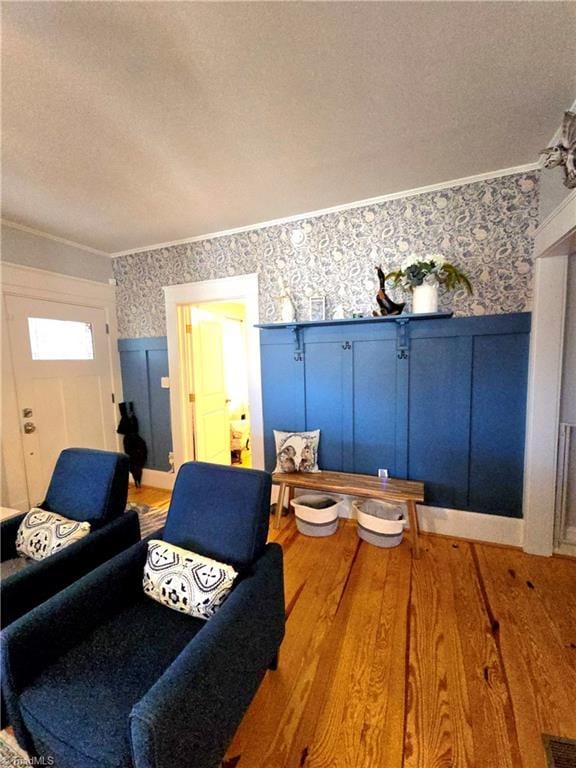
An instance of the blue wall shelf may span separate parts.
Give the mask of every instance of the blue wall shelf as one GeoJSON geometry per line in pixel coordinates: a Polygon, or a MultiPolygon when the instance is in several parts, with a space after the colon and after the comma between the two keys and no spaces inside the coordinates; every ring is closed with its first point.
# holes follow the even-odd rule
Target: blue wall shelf
{"type": "Polygon", "coordinates": [[[380,467],[387,467],[393,476],[425,481],[427,504],[515,517],[522,515],[522,488],[530,313],[456,318],[440,313],[430,316],[401,316],[318,322],[261,324],[261,350],[266,468],[272,470],[275,464],[274,429],[293,431],[321,429],[319,465],[325,469],[375,474],[380,467]]]}
{"type": "Polygon", "coordinates": [[[392,322],[401,323],[405,323],[409,321],[415,321],[441,319],[452,318],[453,312],[437,312],[435,313],[422,313],[418,314],[404,313],[399,315],[362,317],[358,318],[331,319],[316,321],[305,321],[281,322],[257,324],[255,327],[262,329],[279,329],[283,328],[296,329],[294,328],[303,329],[313,327],[340,326],[351,324],[355,325],[388,323],[392,322]]]}
{"type": "Polygon", "coordinates": [[[289,330],[293,335],[295,361],[300,361],[303,355],[302,340],[302,332],[314,328],[324,328],[328,327],[342,329],[346,326],[352,325],[359,326],[387,323],[395,323],[397,327],[398,345],[399,352],[405,353],[406,345],[406,326],[409,322],[416,321],[447,319],[453,316],[453,312],[437,312],[435,313],[420,313],[416,314],[404,313],[399,315],[381,316],[374,316],[358,318],[333,319],[317,321],[307,321],[281,322],[261,324],[256,324],[255,327],[265,330],[289,330]]]}

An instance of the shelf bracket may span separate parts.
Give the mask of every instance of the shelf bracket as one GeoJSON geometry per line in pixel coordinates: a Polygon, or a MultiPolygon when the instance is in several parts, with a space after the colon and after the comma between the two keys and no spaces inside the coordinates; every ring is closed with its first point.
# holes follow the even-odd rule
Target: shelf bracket
{"type": "Polygon", "coordinates": [[[409,336],[407,326],[409,319],[407,318],[399,318],[397,321],[397,345],[396,343],[397,358],[401,360],[404,359],[408,359],[409,351],[409,336]]]}
{"type": "Polygon", "coordinates": [[[294,360],[297,362],[303,362],[304,352],[302,345],[301,330],[300,326],[290,326],[290,330],[292,331],[294,338],[294,360]]]}

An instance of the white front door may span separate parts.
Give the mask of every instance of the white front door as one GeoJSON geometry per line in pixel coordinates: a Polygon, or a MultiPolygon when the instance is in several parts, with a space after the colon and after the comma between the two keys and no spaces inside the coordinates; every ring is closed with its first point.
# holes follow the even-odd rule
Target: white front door
{"type": "Polygon", "coordinates": [[[84,447],[116,450],[115,409],[112,400],[112,377],[106,329],[105,311],[101,309],[14,296],[5,296],[19,420],[20,420],[30,505],[43,501],[56,460],[61,450],[67,447],[84,447]]]}
{"type": "Polygon", "coordinates": [[[231,464],[229,413],[228,415],[223,346],[223,329],[221,319],[199,307],[190,307],[189,333],[191,337],[191,356],[192,354],[190,397],[193,409],[195,454],[196,460],[227,465],[231,464]]]}

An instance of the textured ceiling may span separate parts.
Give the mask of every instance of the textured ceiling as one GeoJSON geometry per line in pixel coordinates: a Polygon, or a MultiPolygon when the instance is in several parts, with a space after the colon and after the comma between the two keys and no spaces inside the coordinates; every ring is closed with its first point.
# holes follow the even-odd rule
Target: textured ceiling
{"type": "Polygon", "coordinates": [[[250,224],[535,161],[576,94],[575,72],[576,2],[490,2],[236,2],[3,2],[3,217],[110,253],[250,224]]]}

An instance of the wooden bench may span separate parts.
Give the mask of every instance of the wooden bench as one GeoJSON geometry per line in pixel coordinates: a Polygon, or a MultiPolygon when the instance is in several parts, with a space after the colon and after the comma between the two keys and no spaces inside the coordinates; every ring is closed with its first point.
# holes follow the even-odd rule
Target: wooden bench
{"type": "Polygon", "coordinates": [[[419,558],[419,530],[416,503],[424,501],[424,483],[417,481],[411,481],[340,472],[323,471],[315,473],[273,473],[273,482],[280,485],[276,508],[275,526],[279,527],[287,489],[293,489],[297,487],[302,489],[376,499],[384,501],[405,503],[407,507],[411,534],[412,553],[415,558],[419,558]]]}

